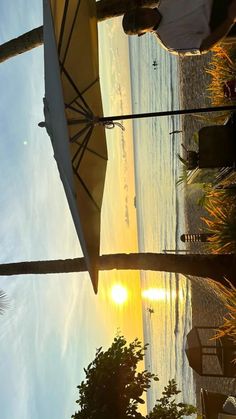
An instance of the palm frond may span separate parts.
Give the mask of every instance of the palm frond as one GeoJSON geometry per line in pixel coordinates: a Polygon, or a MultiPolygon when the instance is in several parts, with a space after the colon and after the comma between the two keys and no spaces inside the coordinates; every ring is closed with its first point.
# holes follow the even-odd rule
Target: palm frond
{"type": "Polygon", "coordinates": [[[236,193],[226,189],[213,189],[207,191],[205,202],[203,203],[208,215],[202,218],[202,219],[206,226],[206,231],[214,235],[209,238],[208,245],[213,253],[236,253],[236,193]]]}
{"type": "Polygon", "coordinates": [[[227,315],[224,317],[223,322],[216,331],[215,339],[217,339],[226,336],[230,337],[236,344],[236,289],[234,285],[230,281],[226,280],[228,284],[227,287],[215,281],[211,281],[212,286],[215,292],[224,305],[227,311],[227,315]]]}
{"type": "MultiPolygon", "coordinates": [[[[224,105],[230,100],[224,97],[224,87],[225,83],[231,80],[236,78],[236,49],[234,45],[217,45],[213,50],[213,56],[208,68],[207,67],[206,71],[211,77],[211,81],[208,87],[208,94],[210,99],[213,106],[219,106],[224,105]]],[[[213,122],[213,118],[215,123],[224,123],[225,119],[230,115],[230,112],[224,112],[216,116],[212,117],[207,116],[208,121],[213,122]]],[[[230,103],[234,103],[233,99],[230,103]]]]}

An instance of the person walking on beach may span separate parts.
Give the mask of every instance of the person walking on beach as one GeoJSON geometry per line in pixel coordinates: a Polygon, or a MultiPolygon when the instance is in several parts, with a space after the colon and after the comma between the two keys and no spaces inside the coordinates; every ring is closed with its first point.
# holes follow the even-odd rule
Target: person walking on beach
{"type": "Polygon", "coordinates": [[[162,46],[171,53],[181,55],[192,55],[206,53],[216,44],[224,39],[229,41],[236,40],[236,0],[161,0],[157,7],[153,8],[143,7],[138,7],[125,13],[122,23],[125,33],[129,35],[136,35],[140,36],[148,32],[154,33],[162,46]]]}
{"type": "Polygon", "coordinates": [[[184,131],[180,130],[175,130],[170,132],[169,131],[169,135],[171,135],[181,133],[184,131]]]}

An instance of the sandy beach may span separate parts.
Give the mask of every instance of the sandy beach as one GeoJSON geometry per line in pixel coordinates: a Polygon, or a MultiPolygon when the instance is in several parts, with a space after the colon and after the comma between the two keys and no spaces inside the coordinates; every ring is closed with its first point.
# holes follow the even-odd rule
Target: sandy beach
{"type": "MultiPolygon", "coordinates": [[[[211,58],[211,53],[201,56],[180,58],[179,64],[182,108],[206,107],[210,105],[210,101],[208,97],[207,88],[211,77],[206,73],[205,69],[208,65],[211,58]]],[[[192,286],[192,318],[193,326],[218,326],[222,323],[225,312],[224,307],[212,288],[206,280],[197,278],[193,278],[191,282],[192,286]]],[[[199,232],[203,224],[201,220],[203,213],[201,207],[196,204],[197,199],[199,196],[199,190],[193,185],[189,185],[186,189],[185,213],[186,217],[188,232],[199,232]]],[[[226,394],[232,394],[236,395],[236,380],[228,378],[218,378],[202,377],[194,373],[196,388],[197,404],[200,408],[200,403],[199,396],[201,387],[205,388],[211,391],[220,392],[226,394]]],[[[183,116],[184,146],[194,149],[196,145],[193,141],[193,134],[200,128],[207,123],[196,117],[190,116],[183,116]]],[[[205,251],[200,247],[196,248],[192,244],[192,252],[205,251]]]]}

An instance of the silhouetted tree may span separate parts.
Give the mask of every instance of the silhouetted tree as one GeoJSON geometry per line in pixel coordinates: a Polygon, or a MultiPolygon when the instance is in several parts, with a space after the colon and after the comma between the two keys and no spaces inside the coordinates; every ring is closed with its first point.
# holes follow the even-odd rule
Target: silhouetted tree
{"type": "Polygon", "coordinates": [[[162,393],[162,397],[159,399],[157,399],[157,402],[152,411],[147,415],[147,419],[181,419],[185,416],[190,416],[196,412],[196,408],[192,405],[181,402],[176,402],[176,397],[181,391],[177,389],[177,384],[174,379],[170,379],[167,385],[162,393]]]}
{"type": "MultiPolygon", "coordinates": [[[[144,355],[148,345],[143,346],[137,338],[129,345],[123,336],[116,336],[112,344],[107,351],[103,351],[102,348],[97,349],[95,357],[85,370],[85,380],[77,387],[79,390],[79,399],[76,401],[79,405],[79,410],[71,417],[75,419],[144,419],[145,417],[138,411],[139,405],[145,403],[142,396],[150,387],[152,380],[157,381],[158,379],[157,375],[145,370],[141,371],[137,371],[138,363],[144,359],[144,355]]],[[[179,393],[179,391],[174,380],[170,380],[169,384],[164,390],[163,397],[158,400],[156,405],[146,418],[149,419],[178,419],[184,415],[191,415],[197,411],[193,406],[182,403],[176,403],[173,397],[179,393]]]]}
{"type": "MultiPolygon", "coordinates": [[[[187,254],[183,255],[177,254],[136,253],[130,254],[120,254],[102,255],[97,259],[97,270],[111,270],[115,269],[124,270],[145,270],[178,273],[185,275],[198,276],[206,279],[211,278],[225,285],[226,284],[225,277],[235,285],[236,273],[236,255],[232,254],[187,254]]],[[[0,275],[37,274],[77,272],[87,271],[87,267],[85,258],[76,258],[74,259],[39,261],[21,262],[16,263],[0,264],[0,275]]]]}

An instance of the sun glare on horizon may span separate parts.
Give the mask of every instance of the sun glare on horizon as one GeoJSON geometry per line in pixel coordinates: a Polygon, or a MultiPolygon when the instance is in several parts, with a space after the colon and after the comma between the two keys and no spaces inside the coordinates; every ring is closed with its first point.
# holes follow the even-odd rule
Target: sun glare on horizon
{"type": "Polygon", "coordinates": [[[150,288],[143,291],[142,294],[143,297],[153,301],[160,301],[169,300],[172,296],[172,298],[176,298],[176,293],[173,289],[171,292],[163,288],[150,288]]]}
{"type": "Polygon", "coordinates": [[[127,288],[119,284],[117,284],[113,286],[111,290],[111,297],[113,301],[117,304],[123,304],[127,300],[128,296],[127,288]]]}

